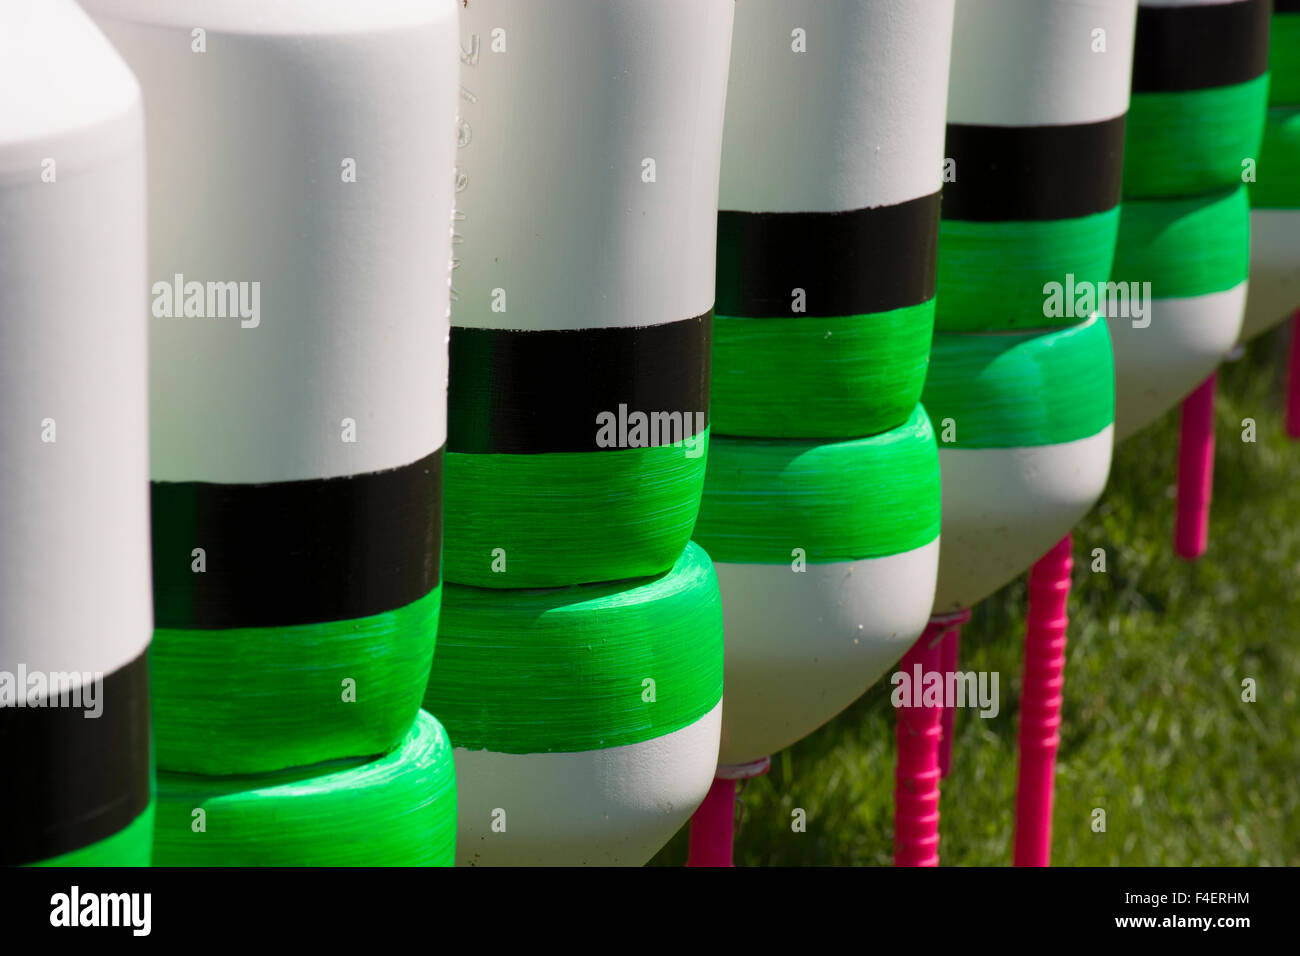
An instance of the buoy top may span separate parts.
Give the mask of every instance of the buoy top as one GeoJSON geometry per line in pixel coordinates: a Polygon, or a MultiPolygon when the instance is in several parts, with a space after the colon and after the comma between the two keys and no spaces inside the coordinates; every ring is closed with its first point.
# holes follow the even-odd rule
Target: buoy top
{"type": "Polygon", "coordinates": [[[1041,126],[1097,123],[1124,114],[1129,104],[1131,66],[1137,4],[1132,0],[958,0],[955,14],[947,114],[948,123],[1000,126],[1041,126]]]}
{"type": "Polygon", "coordinates": [[[396,29],[433,22],[456,15],[457,0],[257,0],[224,0],[217,4],[203,0],[80,0],[87,11],[97,17],[114,17],[175,27],[197,28],[226,33],[286,34],[351,33],[396,29]]]}
{"type": "Polygon", "coordinates": [[[7,0],[0,12],[0,115],[0,175],[12,170],[38,168],[40,156],[33,163],[32,149],[52,139],[93,126],[112,123],[138,104],[141,92],[130,70],[97,28],[73,0],[7,0]]]}
{"type": "Polygon", "coordinates": [[[951,0],[927,4],[896,0],[867,4],[846,0],[748,0],[737,7],[727,97],[719,208],[726,210],[774,212],[842,211],[896,204],[935,193],[940,187],[953,8],[951,0]]]}

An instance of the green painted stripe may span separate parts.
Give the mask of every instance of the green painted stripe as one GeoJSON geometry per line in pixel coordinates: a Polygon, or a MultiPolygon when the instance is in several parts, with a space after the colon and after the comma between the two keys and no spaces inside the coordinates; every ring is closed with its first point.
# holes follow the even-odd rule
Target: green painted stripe
{"type": "Polygon", "coordinates": [[[540,454],[446,454],[444,573],[448,582],[491,588],[551,587],[656,575],[671,568],[690,538],[704,482],[708,443],[708,429],[686,442],[655,447],[540,454]]]}
{"type": "Polygon", "coordinates": [[[1300,13],[1275,13],[1271,19],[1269,59],[1271,78],[1268,104],[1280,106],[1300,105],[1300,13]]]}
{"type": "Polygon", "coordinates": [[[942,448],[1015,448],[1058,444],[1093,436],[1114,422],[1114,366],[1109,334],[1104,320],[1093,319],[1070,328],[1051,332],[980,335],[936,334],[923,401],[939,431],[942,448]]]}
{"type": "Polygon", "coordinates": [[[1258,159],[1268,96],[1269,77],[1268,73],[1246,83],[1186,92],[1132,94],[1126,131],[1123,192],[1125,199],[1191,196],[1223,189],[1242,183],[1243,159],[1258,159]]]}
{"type": "Polygon", "coordinates": [[[117,833],[95,843],[30,865],[41,867],[147,867],[151,865],[152,847],[155,823],[155,803],[151,801],[145,810],[129,824],[117,833]]]}
{"type": "Polygon", "coordinates": [[[1257,208],[1290,209],[1300,208],[1300,106],[1270,108],[1267,115],[1263,145],[1256,174],[1256,181],[1248,187],[1251,206],[1257,208]]]}
{"type": "Polygon", "coordinates": [[[1078,280],[1104,282],[1110,274],[1120,216],[1119,207],[1102,213],[1066,220],[1026,222],[984,222],[941,220],[940,229],[937,306],[934,329],[941,332],[975,332],[1062,328],[1078,320],[1045,317],[1043,285],[1052,281],[1064,282],[1069,273],[1078,280]]]}
{"type": "Polygon", "coordinates": [[[1249,204],[1246,186],[1188,199],[1125,200],[1113,277],[1117,281],[1151,282],[1151,293],[1154,298],[1174,298],[1194,296],[1231,289],[1247,278],[1249,266],[1249,204]]]}
{"type": "Polygon", "coordinates": [[[442,586],[418,601],[398,609],[359,619],[282,627],[211,630],[156,629],[151,654],[156,759],[160,769],[211,774],[259,773],[335,759],[384,753],[400,742],[418,711],[434,648],[442,586]],[[344,699],[347,686],[355,688],[355,700],[344,699]]]}
{"type": "Polygon", "coordinates": [[[713,565],[702,549],[690,543],[669,572],[649,580],[584,585],[567,588],[507,591],[448,586],[434,664],[424,701],[443,718],[455,747],[515,754],[592,751],[655,739],[690,725],[712,710],[722,697],[723,637],[720,597],[713,565]]]}
{"type": "Polygon", "coordinates": [[[457,809],[452,751],[442,726],[430,715],[421,711],[398,747],[384,756],[368,761],[341,761],[263,776],[219,777],[159,773],[154,862],[156,866],[451,866],[454,859],[457,809]]]}
{"type": "Polygon", "coordinates": [[[884,432],[905,422],[918,402],[925,378],[934,318],[934,300],[879,313],[841,317],[751,318],[715,316],[710,421],[717,435],[796,438],[853,437],[884,432]]]}
{"type": "Polygon", "coordinates": [[[825,563],[883,557],[906,552],[930,543],[939,533],[939,471],[935,437],[924,409],[917,405],[906,424],[880,435],[833,443],[809,441],[718,437],[714,442],[695,539],[719,562],[777,564],[791,562],[793,548],[803,548],[808,562],[825,563]]]}

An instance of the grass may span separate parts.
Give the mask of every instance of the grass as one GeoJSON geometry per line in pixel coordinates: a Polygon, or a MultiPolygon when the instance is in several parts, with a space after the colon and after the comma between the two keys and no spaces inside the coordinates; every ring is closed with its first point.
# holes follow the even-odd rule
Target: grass
{"type": "MultiPolygon", "coordinates": [[[[1218,443],[1209,552],[1198,564],[1181,563],[1171,551],[1178,424],[1175,412],[1117,449],[1108,491],[1075,532],[1075,568],[1061,745],[1058,757],[1053,865],[1300,865],[1300,599],[1300,446],[1283,435],[1282,396],[1287,331],[1281,329],[1254,342],[1245,358],[1221,369],[1216,410],[1218,443]],[[1107,573],[1090,572],[1092,549],[1106,549],[1107,573]],[[1257,682],[1257,702],[1241,701],[1244,678],[1257,682]],[[1242,441],[1242,419],[1256,421],[1256,442],[1242,441]],[[1106,810],[1106,832],[1092,831],[1094,808],[1106,810]]],[[[890,865],[892,854],[893,720],[885,682],[806,740],[773,757],[770,775],[748,783],[736,846],[737,865],[890,865]],[[807,832],[791,832],[793,809],[807,811],[807,832]]],[[[941,858],[945,865],[1001,865],[1010,862],[1016,770],[1016,736],[1025,599],[1024,577],[978,606],[962,638],[963,669],[1000,671],[1002,707],[997,718],[979,719],[971,710],[958,714],[952,774],[943,785],[941,858]]],[[[684,830],[652,862],[681,866],[687,854],[684,830]]]]}

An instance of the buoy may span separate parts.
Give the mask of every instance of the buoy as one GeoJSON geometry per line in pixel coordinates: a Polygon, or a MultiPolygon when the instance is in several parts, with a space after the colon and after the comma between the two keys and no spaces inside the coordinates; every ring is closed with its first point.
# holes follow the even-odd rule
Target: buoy
{"type": "Polygon", "coordinates": [[[894,665],[923,629],[933,601],[935,574],[942,559],[939,536],[939,465],[934,432],[923,408],[917,405],[906,424],[879,435],[833,442],[715,437],[696,539],[715,559],[724,602],[727,688],[720,757],[722,767],[756,762],[801,739],[851,703],[894,665]]]}
{"type": "Polygon", "coordinates": [[[1190,198],[1125,199],[1114,274],[1116,286],[1127,290],[1131,302],[1142,301],[1141,314],[1107,316],[1115,353],[1117,440],[1127,439],[1161,416],[1214,371],[1237,339],[1247,292],[1250,235],[1247,188],[1240,185],[1190,198]]]}
{"type": "Polygon", "coordinates": [[[765,772],[770,755],[805,736],[846,707],[892,666],[923,628],[932,598],[938,547],[938,475],[933,432],[918,402],[925,375],[935,309],[935,263],[953,3],[748,0],[737,7],[720,187],[710,463],[695,537],[717,561],[726,625],[726,699],[717,783],[692,825],[690,866],[730,865],[732,827],[728,815],[735,782],[765,772]]]}
{"type": "Polygon", "coordinates": [[[153,826],[148,649],[150,634],[145,288],[146,263],[143,118],[139,88],[127,66],[72,0],[18,0],[0,7],[0,314],[0,546],[0,748],[7,770],[0,796],[0,865],[148,866],[153,826]]]}
{"type": "Polygon", "coordinates": [[[1126,438],[1184,398],[1180,462],[1195,471],[1179,474],[1175,550],[1190,561],[1203,553],[1207,534],[1213,436],[1213,371],[1239,339],[1247,296],[1250,223],[1245,183],[1251,179],[1264,134],[1268,86],[1269,0],[1234,0],[1218,3],[1182,0],[1143,0],[1139,8],[1129,125],[1125,143],[1125,209],[1113,278],[1119,283],[1150,282],[1149,315],[1135,327],[1128,316],[1108,315],[1115,344],[1119,438],[1126,438]]]}
{"type": "Polygon", "coordinates": [[[1250,187],[1251,213],[1251,258],[1249,292],[1240,341],[1249,341],[1291,315],[1300,305],[1300,92],[1300,0],[1275,0],[1270,26],[1269,55],[1270,78],[1268,108],[1258,168],[1250,187]]]}
{"type": "MultiPolygon", "coordinates": [[[[959,0],[956,10],[946,149],[955,176],[945,186],[942,209],[935,341],[923,401],[935,424],[943,479],[943,542],[933,618],[911,658],[947,671],[957,668],[956,642],[968,607],[1011,580],[1062,538],[1102,493],[1109,470],[1114,418],[1111,349],[1097,301],[1110,274],[1118,228],[1122,153],[1136,7],[1132,0],[1105,3],[959,0]]],[[[940,736],[953,718],[921,707],[900,713],[895,863],[932,866],[938,862],[938,778],[951,761],[951,735],[940,736]],[[903,791],[924,782],[915,800],[903,791]]]]}
{"type": "Polygon", "coordinates": [[[715,571],[706,554],[689,540],[699,505],[710,438],[709,401],[718,174],[733,4],[727,0],[669,0],[657,3],[484,0],[462,10],[462,86],[450,356],[446,563],[449,582],[425,704],[445,721],[456,756],[460,799],[458,861],[462,865],[637,865],[647,862],[706,797],[716,764],[722,694],[722,624],[715,571]]]}
{"type": "Polygon", "coordinates": [[[404,738],[418,712],[434,644],[439,597],[440,490],[446,429],[443,393],[458,76],[455,2],[237,2],[215,6],[196,0],[161,5],[130,0],[87,0],[87,7],[139,75],[148,116],[151,435],[156,753],[161,769],[210,774],[250,774],[388,752],[404,738]]]}
{"type": "Polygon", "coordinates": [[[1250,235],[1245,183],[1251,175],[1246,162],[1260,159],[1268,84],[1268,3],[1264,0],[1236,0],[1211,4],[1181,0],[1144,0],[1139,8],[1129,125],[1125,143],[1124,215],[1112,279],[1137,292],[1149,287],[1149,315],[1110,315],[1117,374],[1117,438],[1122,441],[1155,420],[1204,380],[1238,341],[1246,299],[1250,235]]]}
{"type": "Polygon", "coordinates": [[[1256,181],[1250,184],[1250,252],[1249,289],[1240,340],[1245,343],[1268,330],[1292,314],[1300,304],[1300,104],[1289,106],[1269,107],[1256,181]]]}

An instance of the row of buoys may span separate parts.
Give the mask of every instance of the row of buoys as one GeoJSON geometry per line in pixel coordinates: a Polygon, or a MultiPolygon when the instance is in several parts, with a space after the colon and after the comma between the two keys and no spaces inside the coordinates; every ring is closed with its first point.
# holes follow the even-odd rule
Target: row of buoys
{"type": "MultiPolygon", "coordinates": [[[[11,413],[0,425],[0,633],[0,745],[34,781],[0,795],[0,863],[227,865],[644,864],[692,814],[691,865],[730,864],[736,781],[764,773],[770,756],[830,720],[894,667],[951,673],[968,609],[1030,567],[1014,860],[1047,864],[1071,563],[1070,529],[1105,489],[1114,438],[1134,433],[1204,380],[1241,335],[1251,230],[1252,308],[1280,320],[1298,297],[1292,167],[1300,154],[1300,9],[1276,4],[1270,112],[1267,0],[663,0],[659,3],[241,0],[213,8],[202,0],[81,0],[110,42],[70,0],[20,0],[0,14],[0,88],[38,91],[23,108],[0,110],[0,391],[11,413]],[[146,474],[151,480],[154,639],[150,634],[146,474]]],[[[952,762],[953,710],[929,704],[898,709],[895,862],[937,864],[940,781],[952,762]]],[[[1184,480],[1204,529],[1214,376],[1184,406],[1184,480]]]]}

